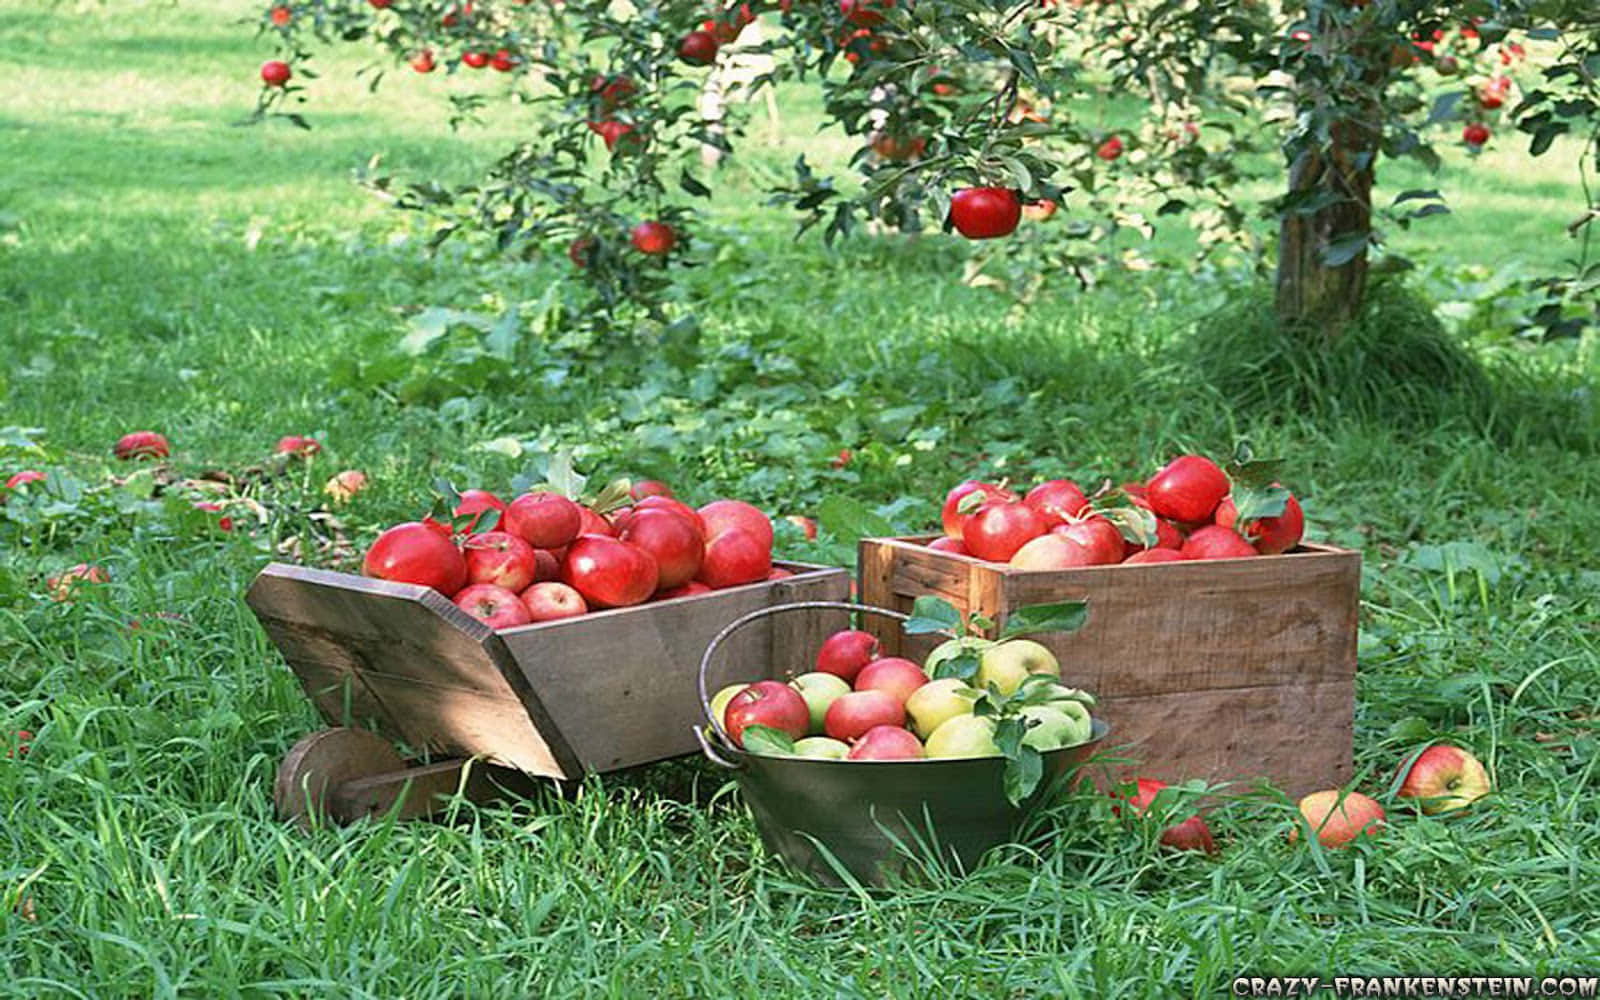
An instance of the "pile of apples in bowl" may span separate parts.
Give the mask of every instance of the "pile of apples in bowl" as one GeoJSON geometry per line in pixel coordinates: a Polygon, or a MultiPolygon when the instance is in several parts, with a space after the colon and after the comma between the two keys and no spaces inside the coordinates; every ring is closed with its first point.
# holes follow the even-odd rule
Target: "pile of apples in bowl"
{"type": "Polygon", "coordinates": [[[533,489],[506,501],[486,489],[446,490],[442,509],[420,520],[397,524],[383,531],[365,553],[362,572],[370,577],[431,587],[474,617],[496,629],[564,619],[597,610],[690,596],[791,575],[790,570],[772,566],[773,524],[763,510],[738,499],[719,499],[696,508],[679,500],[661,482],[618,480],[584,503],[553,489],[533,489]]]}

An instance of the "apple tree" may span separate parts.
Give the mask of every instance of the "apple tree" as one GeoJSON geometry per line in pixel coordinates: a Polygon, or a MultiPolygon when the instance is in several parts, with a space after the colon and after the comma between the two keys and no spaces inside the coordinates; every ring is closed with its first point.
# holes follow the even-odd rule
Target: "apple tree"
{"type": "MultiPolygon", "coordinates": [[[[662,320],[674,273],[705,239],[696,202],[711,194],[704,149],[738,155],[742,108],[724,118],[703,113],[706,79],[740,58],[761,60],[750,86],[816,86],[829,124],[858,141],[848,177],[831,176],[802,156],[770,196],[829,241],[868,225],[902,231],[937,229],[1016,242],[1030,272],[1074,274],[1080,281],[1139,257],[1122,240],[1151,235],[1158,223],[1191,226],[1199,255],[1238,259],[1275,274],[1275,300],[1287,328],[1329,338],[1362,307],[1371,256],[1385,231],[1448,210],[1439,191],[1418,188],[1376,207],[1372,192],[1381,160],[1406,157],[1437,168],[1439,142],[1465,143],[1472,152],[1521,132],[1536,157],[1564,133],[1580,134],[1587,166],[1600,150],[1600,17],[1589,0],[1328,0],[1216,3],[1194,0],[785,0],[772,4],[671,0],[277,0],[262,11],[261,26],[279,49],[264,69],[257,119],[297,114],[316,45],[342,42],[375,44],[374,85],[385,70],[505,77],[501,95],[536,107],[526,139],[495,163],[481,182],[455,190],[424,180],[368,179],[401,206],[430,213],[438,240],[472,231],[510,255],[566,252],[575,274],[610,315],[633,309],[662,320]],[[1242,193],[1251,181],[1276,183],[1281,195],[1252,206],[1242,193]],[[1276,238],[1251,223],[1263,213],[1276,220],[1276,238]]],[[[1587,251],[1595,194],[1570,229],[1584,240],[1571,273],[1547,284],[1557,315],[1597,286],[1587,251]]],[[[452,98],[459,119],[491,99],[486,92],[452,98]]]]}

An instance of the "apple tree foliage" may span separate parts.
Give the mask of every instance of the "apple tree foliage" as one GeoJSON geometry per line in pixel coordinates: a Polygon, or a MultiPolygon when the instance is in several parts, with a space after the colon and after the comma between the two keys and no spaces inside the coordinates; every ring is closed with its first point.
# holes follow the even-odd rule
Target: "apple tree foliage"
{"type": "MultiPolygon", "coordinates": [[[[1357,0],[1211,3],[1206,0],[787,0],[771,5],[683,0],[277,0],[262,10],[261,27],[297,74],[287,87],[263,87],[256,118],[295,114],[315,47],[337,41],[375,44],[374,87],[385,72],[481,74],[483,93],[453,96],[455,119],[468,118],[492,93],[536,107],[527,137],[469,187],[369,177],[367,182],[401,206],[430,214],[436,240],[477,232],[507,255],[566,255],[606,316],[646,314],[662,320],[674,272],[716,237],[701,225],[698,204],[710,194],[705,146],[736,156],[747,108],[735,102],[722,122],[702,117],[706,43],[769,57],[771,69],[753,83],[818,87],[829,124],[859,141],[848,177],[827,176],[801,156],[770,198],[829,241],[870,225],[904,231],[946,229],[951,192],[977,184],[1013,189],[1030,209],[1018,233],[989,245],[1021,275],[1067,274],[1086,284],[1104,267],[1144,265],[1128,236],[1150,236],[1157,224],[1188,224],[1201,257],[1230,256],[1275,275],[1278,310],[1289,325],[1326,337],[1360,308],[1373,249],[1383,246],[1383,232],[1448,210],[1439,191],[1418,188],[1375,206],[1373,182],[1383,158],[1410,158],[1435,169],[1439,143],[1507,143],[1519,132],[1537,157],[1564,133],[1580,137],[1586,169],[1600,153],[1600,11],[1591,0],[1357,0]],[[678,237],[669,254],[644,254],[629,243],[631,229],[644,219],[666,222],[678,237]],[[1244,194],[1254,181],[1282,192],[1263,205],[1244,194]],[[762,20],[759,42],[737,41],[757,17],[762,20]],[[1251,222],[1263,216],[1276,222],[1276,239],[1251,222]]],[[[1569,228],[1576,245],[1570,272],[1543,282],[1543,326],[1558,333],[1592,320],[1600,269],[1588,252],[1600,196],[1590,192],[1569,228]]]]}

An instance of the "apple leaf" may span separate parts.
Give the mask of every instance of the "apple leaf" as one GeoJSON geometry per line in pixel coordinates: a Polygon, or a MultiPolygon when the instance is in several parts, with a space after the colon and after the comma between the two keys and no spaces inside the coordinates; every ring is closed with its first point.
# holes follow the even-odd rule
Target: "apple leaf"
{"type": "Polygon", "coordinates": [[[979,655],[974,649],[963,648],[954,655],[940,660],[932,668],[932,680],[953,677],[969,682],[976,676],[979,668],[979,655]]]}
{"type": "Polygon", "coordinates": [[[886,519],[859,501],[839,495],[826,497],[819,506],[817,518],[821,529],[838,538],[845,539],[858,539],[864,537],[883,537],[894,535],[893,525],[886,519]]]}
{"type": "Polygon", "coordinates": [[[461,502],[460,492],[451,481],[442,477],[434,478],[431,485],[436,496],[444,501],[447,506],[445,513],[447,518],[461,502]]]}
{"type": "Polygon", "coordinates": [[[597,494],[588,505],[598,513],[605,514],[631,503],[632,480],[625,478],[621,478],[610,483],[597,494]]]}
{"type": "Polygon", "coordinates": [[[996,726],[995,743],[1006,759],[1003,778],[1005,793],[1011,805],[1018,805],[1036,790],[1043,776],[1042,755],[1035,749],[1021,743],[1027,727],[1024,719],[1014,716],[1000,719],[996,726]]]}
{"type": "Polygon", "coordinates": [[[964,516],[971,514],[990,500],[989,494],[985,490],[975,489],[964,495],[958,500],[954,509],[957,514],[964,516]]]}
{"type": "Polygon", "coordinates": [[[917,635],[935,633],[955,633],[961,628],[962,620],[960,611],[949,602],[939,597],[931,595],[924,595],[915,600],[911,616],[904,624],[903,628],[906,635],[917,635]]]}
{"type": "Polygon", "coordinates": [[[1231,491],[1236,509],[1236,524],[1241,526],[1265,518],[1280,517],[1285,513],[1291,492],[1281,486],[1255,487],[1236,487],[1231,491]]]}
{"type": "Polygon", "coordinates": [[[750,725],[741,732],[741,741],[745,750],[753,754],[771,756],[793,755],[795,751],[795,741],[786,733],[775,728],[759,725],[750,725]]]}
{"type": "Polygon", "coordinates": [[[1281,467],[1283,463],[1281,459],[1251,459],[1230,463],[1226,471],[1235,485],[1262,487],[1270,485],[1279,478],[1281,467]]]}
{"type": "Polygon", "coordinates": [[[1123,538],[1129,542],[1148,548],[1157,542],[1157,521],[1153,511],[1134,505],[1098,510],[1098,513],[1118,529],[1123,538]]]}
{"type": "Polygon", "coordinates": [[[551,454],[545,476],[547,484],[555,491],[571,499],[580,498],[588,479],[575,470],[572,452],[566,449],[559,449],[551,454]]]}
{"type": "Polygon", "coordinates": [[[1087,602],[1079,600],[1047,604],[1033,605],[1018,608],[1008,616],[1001,633],[1001,638],[1006,639],[1028,634],[1050,632],[1075,632],[1084,625],[1088,618],[1087,602]]]}

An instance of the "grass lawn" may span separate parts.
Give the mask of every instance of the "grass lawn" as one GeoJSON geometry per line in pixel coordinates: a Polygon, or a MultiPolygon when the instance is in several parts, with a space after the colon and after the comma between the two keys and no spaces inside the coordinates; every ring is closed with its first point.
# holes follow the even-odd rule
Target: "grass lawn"
{"type": "MultiPolygon", "coordinates": [[[[1591,396],[1597,380],[1593,340],[1534,350],[1490,334],[1466,344],[1492,367],[1576,400],[1561,426],[1503,396],[1490,429],[1459,400],[1418,411],[1404,397],[1344,408],[1335,385],[1318,415],[1242,403],[1198,374],[1188,337],[1219,309],[1225,286],[1161,272],[1115,277],[1089,292],[1051,282],[1031,309],[958,281],[966,249],[943,238],[853,241],[830,253],[752,204],[751,178],[810,140],[799,125],[752,167],[733,165],[682,293],[701,320],[689,335],[537,336],[541,302],[566,260],[506,264],[459,245],[425,256],[411,222],[358,190],[350,173],[378,152],[397,173],[468,178],[517,134],[519,110],[495,109],[483,129],[445,132],[447,79],[395,77],[373,96],[353,76],[358,53],[321,55],[312,130],[230,127],[248,112],[263,47],[251,38],[248,3],[76,5],[0,1],[0,428],[0,470],[44,468],[56,484],[0,513],[0,745],[22,728],[37,734],[26,757],[0,758],[0,997],[831,996],[1214,996],[1238,974],[1366,972],[1547,974],[1600,971],[1600,752],[1600,492],[1591,396]],[[859,499],[905,531],[932,525],[945,489],[966,476],[1140,478],[1177,449],[1227,452],[1240,436],[1283,461],[1318,538],[1362,548],[1365,562],[1356,745],[1360,789],[1383,798],[1398,760],[1434,735],[1467,745],[1490,766],[1497,792],[1465,816],[1419,819],[1395,803],[1384,835],[1340,853],[1286,844],[1292,805],[1269,794],[1238,795],[1209,814],[1224,849],[1216,859],[1159,851],[1153,829],[1130,830],[1093,794],[1063,799],[1045,833],[965,878],[881,896],[800,885],[764,857],[747,814],[718,771],[688,760],[589,780],[574,794],[474,810],[447,824],[374,822],[301,836],[273,819],[269,787],[279,759],[319,720],[240,598],[279,542],[304,535],[323,480],[342,467],[366,470],[373,486],[338,514],[356,545],[426,507],[432,478],[501,489],[538,454],[566,447],[594,474],[663,477],[692,500],[746,496],[776,513],[811,512],[829,495],[859,499]],[[311,468],[261,493],[268,519],[226,535],[184,501],[150,500],[148,478],[109,490],[111,442],[146,426],[168,433],[185,474],[259,463],[281,434],[315,433],[328,447],[311,468]],[[456,332],[416,358],[395,350],[423,308],[440,305],[497,316],[518,304],[531,330],[502,357],[456,332]],[[84,560],[107,565],[113,581],[68,604],[44,600],[44,576],[84,560]]],[[[1439,178],[1458,211],[1396,239],[1437,274],[1542,273],[1573,250],[1553,235],[1578,203],[1570,155],[1526,166],[1509,146],[1439,178]]],[[[792,557],[848,560],[853,539],[782,532],[779,546],[792,557]]]]}

